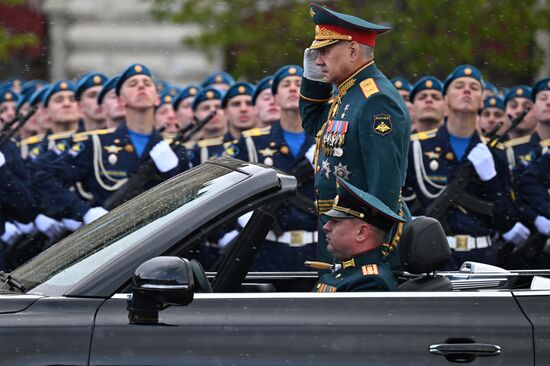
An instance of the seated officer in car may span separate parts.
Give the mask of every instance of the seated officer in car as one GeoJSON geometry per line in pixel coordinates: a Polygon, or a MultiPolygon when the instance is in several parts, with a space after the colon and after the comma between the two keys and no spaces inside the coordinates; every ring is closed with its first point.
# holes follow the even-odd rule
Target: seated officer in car
{"type": "Polygon", "coordinates": [[[337,178],[337,195],[331,210],[325,213],[330,219],[322,228],[326,233],[328,252],[341,263],[336,271],[322,276],[314,288],[316,292],[376,291],[388,291],[396,289],[396,283],[388,263],[383,260],[382,248],[386,235],[391,229],[395,223],[404,222],[404,219],[395,213],[381,201],[375,197],[355,187],[341,178],[337,178]]]}

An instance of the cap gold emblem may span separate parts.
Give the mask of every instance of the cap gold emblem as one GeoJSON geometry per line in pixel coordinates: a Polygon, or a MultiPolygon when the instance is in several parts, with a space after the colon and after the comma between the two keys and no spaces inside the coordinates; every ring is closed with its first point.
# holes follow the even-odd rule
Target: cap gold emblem
{"type": "Polygon", "coordinates": [[[95,75],[97,76],[94,76],[93,80],[94,84],[100,84],[101,82],[101,77],[99,75],[95,75]]]}
{"type": "Polygon", "coordinates": [[[135,72],[140,73],[141,73],[143,69],[140,65],[136,65],[134,68],[135,72]]]}
{"type": "Polygon", "coordinates": [[[403,83],[399,80],[395,82],[395,87],[397,88],[401,88],[403,85],[403,83]]]}
{"type": "Polygon", "coordinates": [[[291,67],[290,69],[289,67],[288,73],[292,75],[297,73],[297,69],[293,67],[291,67]]]}
{"type": "Polygon", "coordinates": [[[197,93],[197,89],[196,88],[192,88],[189,90],[189,94],[191,95],[195,95],[197,93]]]}
{"type": "Polygon", "coordinates": [[[219,83],[223,82],[223,80],[222,76],[218,75],[215,77],[215,82],[219,83]]]}
{"type": "Polygon", "coordinates": [[[518,89],[516,92],[517,95],[519,96],[523,95],[523,90],[522,89],[518,89]]]}
{"type": "Polygon", "coordinates": [[[213,99],[214,97],[214,92],[212,91],[208,91],[206,94],[206,98],[209,99],[213,99]]]}
{"type": "Polygon", "coordinates": [[[427,88],[431,88],[433,86],[433,82],[431,80],[427,80],[425,83],[425,85],[427,88]]]}
{"type": "Polygon", "coordinates": [[[66,89],[68,88],[68,84],[66,82],[62,82],[61,84],[60,82],[60,89],[66,89]]]}
{"type": "Polygon", "coordinates": [[[168,96],[165,96],[164,101],[165,99],[165,103],[170,103],[172,101],[172,97],[170,95],[166,95],[168,96]]]}
{"type": "Polygon", "coordinates": [[[466,75],[470,75],[472,74],[472,70],[471,68],[467,68],[464,70],[464,74],[466,75]]]}
{"type": "Polygon", "coordinates": [[[240,87],[239,85],[238,92],[241,94],[245,93],[246,90],[244,86],[241,85],[240,87]]]}
{"type": "Polygon", "coordinates": [[[489,102],[490,105],[492,106],[496,105],[496,100],[493,98],[491,98],[489,102]]]}
{"type": "Polygon", "coordinates": [[[12,94],[10,93],[6,93],[5,95],[5,99],[8,101],[12,99],[12,94]]]}

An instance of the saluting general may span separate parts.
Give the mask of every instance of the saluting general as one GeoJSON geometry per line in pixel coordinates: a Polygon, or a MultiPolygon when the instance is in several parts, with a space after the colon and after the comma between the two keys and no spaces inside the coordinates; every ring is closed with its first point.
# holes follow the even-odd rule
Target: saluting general
{"type": "MultiPolygon", "coordinates": [[[[410,121],[407,108],[400,94],[374,63],[374,48],[377,35],[389,31],[388,27],[374,24],[350,15],[339,13],[312,3],[310,13],[315,24],[315,39],[304,55],[304,73],[301,88],[300,111],[306,133],[318,137],[314,161],[317,208],[320,216],[320,227],[327,221],[322,215],[332,208],[336,194],[336,181],[337,177],[378,198],[392,210],[403,217],[408,211],[401,200],[401,188],[405,180],[407,168],[407,152],[409,143],[410,121]],[[333,95],[333,84],[337,85],[337,92],[333,95]]],[[[396,234],[392,235],[383,246],[383,253],[386,258],[397,244],[401,223],[396,234]]],[[[319,236],[319,256],[321,260],[330,260],[324,235],[319,236]]],[[[396,256],[390,256],[392,266],[397,265],[396,256]]]]}

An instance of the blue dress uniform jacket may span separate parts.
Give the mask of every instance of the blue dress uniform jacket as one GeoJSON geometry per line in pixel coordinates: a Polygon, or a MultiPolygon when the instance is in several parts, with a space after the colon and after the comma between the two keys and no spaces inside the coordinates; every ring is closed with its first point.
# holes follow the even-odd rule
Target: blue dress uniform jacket
{"type": "Polygon", "coordinates": [[[340,269],[322,276],[314,288],[313,292],[349,292],[372,291],[389,291],[396,290],[396,283],[389,265],[383,259],[381,249],[377,248],[356,256],[350,260],[342,262],[340,269]]]}
{"type": "MultiPolygon", "coordinates": [[[[331,99],[332,85],[303,78],[300,95],[300,110],[304,128],[309,135],[317,137],[317,147],[315,163],[315,191],[319,215],[329,210],[336,195],[336,176],[343,178],[358,188],[377,197],[392,210],[406,216],[409,212],[401,201],[401,188],[405,182],[407,167],[407,158],[410,135],[410,121],[407,107],[398,92],[391,83],[377,68],[372,61],[363,67],[338,86],[338,94],[331,99]]],[[[321,260],[331,260],[326,248],[325,235],[320,235],[319,244],[321,260]]],[[[384,248],[386,254],[393,249],[384,248]]],[[[396,245],[396,239],[391,244],[396,245]]]]}
{"type": "MultiPolygon", "coordinates": [[[[503,233],[511,229],[517,220],[518,214],[513,207],[510,195],[511,187],[507,184],[509,173],[505,162],[500,158],[502,154],[493,152],[497,176],[487,182],[483,182],[476,176],[475,181],[466,188],[466,192],[482,200],[494,203],[495,207],[494,212],[499,213],[490,217],[458,207],[452,206],[446,212],[444,227],[448,236],[470,236],[474,238],[485,237],[483,244],[479,244],[479,248],[484,248],[485,253],[476,258],[476,247],[458,248],[466,253],[473,249],[473,255],[466,258],[470,260],[478,260],[484,262],[493,262],[489,247],[491,238],[498,232],[503,233]]],[[[423,212],[454,177],[460,168],[466,161],[469,153],[482,139],[476,132],[472,137],[462,159],[458,161],[451,146],[447,128],[444,124],[439,129],[417,133],[411,137],[411,150],[409,154],[409,166],[406,186],[415,193],[421,207],[417,214],[423,214],[423,212]]],[[[457,260],[451,266],[459,266],[466,256],[456,255],[453,250],[453,258],[457,260]]]]}
{"type": "MultiPolygon", "coordinates": [[[[276,217],[278,228],[288,240],[283,241],[281,234],[273,230],[268,235],[267,241],[263,245],[253,265],[253,270],[292,271],[305,270],[304,261],[316,258],[317,228],[317,217],[312,213],[305,212],[304,208],[299,208],[291,203],[287,203],[277,210],[276,217]]],[[[258,128],[250,130],[244,132],[237,145],[227,145],[228,153],[241,160],[261,163],[275,167],[291,174],[298,164],[305,159],[305,154],[315,142],[313,138],[306,136],[297,156],[293,155],[285,140],[280,123],[278,121],[264,128],[258,128]]],[[[313,202],[314,198],[314,182],[312,174],[310,178],[298,183],[298,192],[305,197],[313,202]]]]}
{"type": "Polygon", "coordinates": [[[6,161],[0,169],[0,205],[3,219],[7,221],[14,220],[25,223],[32,221],[38,213],[38,207],[32,191],[29,177],[23,161],[20,156],[18,147],[13,141],[9,141],[1,148],[6,161]]]}
{"type": "Polygon", "coordinates": [[[233,156],[228,148],[229,145],[235,145],[238,140],[233,137],[228,131],[224,136],[221,136],[197,141],[193,149],[189,153],[190,161],[192,166],[197,166],[209,160],[215,159],[224,156],[233,156]]]}
{"type": "Polygon", "coordinates": [[[530,135],[516,138],[504,142],[506,156],[510,170],[513,170],[518,167],[521,163],[525,162],[529,162],[531,159],[531,153],[539,146],[540,140],[539,136],[536,132],[530,135]]]}
{"type": "MultiPolygon", "coordinates": [[[[69,151],[52,161],[42,161],[38,169],[34,174],[34,180],[37,184],[37,189],[41,192],[47,201],[43,203],[48,210],[48,215],[55,217],[69,217],[80,221],[91,206],[67,188],[79,181],[83,182],[90,190],[94,198],[94,206],[102,205],[106,198],[123,185],[126,181],[138,168],[141,164],[149,159],[149,153],[154,146],[162,140],[160,133],[154,129],[148,143],[140,158],[137,154],[130,138],[125,123],[115,129],[86,132],[73,136],[74,144],[69,151]]],[[[166,179],[188,169],[189,165],[185,148],[182,146],[174,150],[180,159],[177,167],[161,175],[166,179]]]]}

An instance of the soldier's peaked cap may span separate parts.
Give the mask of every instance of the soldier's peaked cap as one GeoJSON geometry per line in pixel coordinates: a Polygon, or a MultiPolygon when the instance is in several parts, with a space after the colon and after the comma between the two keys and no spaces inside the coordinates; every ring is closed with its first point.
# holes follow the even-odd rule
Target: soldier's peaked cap
{"type": "Polygon", "coordinates": [[[310,15],[315,25],[315,39],[309,48],[314,49],[324,47],[342,40],[349,41],[353,41],[375,47],[376,40],[376,36],[391,29],[388,27],[372,23],[351,15],[343,14],[316,4],[310,4],[310,15]]]}
{"type": "Polygon", "coordinates": [[[325,213],[326,216],[337,218],[359,218],[380,229],[385,232],[389,232],[394,224],[400,222],[406,221],[394,212],[385,204],[374,196],[357,188],[339,177],[337,177],[337,195],[331,210],[325,213]]]}

